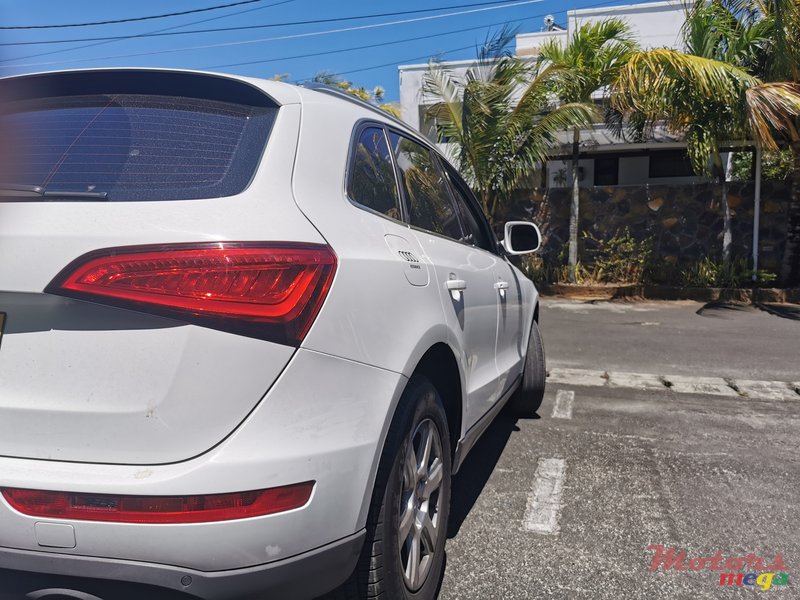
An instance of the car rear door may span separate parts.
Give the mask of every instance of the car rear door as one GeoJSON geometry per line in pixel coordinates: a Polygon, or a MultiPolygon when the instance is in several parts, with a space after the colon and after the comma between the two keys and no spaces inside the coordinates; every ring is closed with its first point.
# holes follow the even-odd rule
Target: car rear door
{"type": "Polygon", "coordinates": [[[501,392],[495,354],[497,327],[497,304],[494,283],[497,257],[470,245],[437,157],[432,151],[407,137],[391,131],[390,137],[408,210],[408,220],[427,257],[434,265],[434,279],[440,290],[446,319],[457,337],[453,345],[462,350],[460,358],[466,375],[467,404],[464,414],[465,430],[491,408],[501,392]]]}

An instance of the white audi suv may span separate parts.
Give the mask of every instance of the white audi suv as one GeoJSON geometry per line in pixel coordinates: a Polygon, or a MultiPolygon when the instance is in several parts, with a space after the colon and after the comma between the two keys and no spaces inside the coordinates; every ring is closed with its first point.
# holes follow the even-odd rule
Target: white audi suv
{"type": "Polygon", "coordinates": [[[452,476],[476,441],[505,404],[521,415],[536,412],[544,392],[544,354],[538,327],[538,294],[510,258],[539,248],[539,229],[527,222],[506,223],[499,243],[470,188],[432,144],[397,119],[336,90],[217,74],[154,69],[101,69],[29,75],[0,79],[0,508],[0,591],[34,599],[202,598],[310,598],[332,591],[340,598],[433,599],[442,575],[452,476]]]}

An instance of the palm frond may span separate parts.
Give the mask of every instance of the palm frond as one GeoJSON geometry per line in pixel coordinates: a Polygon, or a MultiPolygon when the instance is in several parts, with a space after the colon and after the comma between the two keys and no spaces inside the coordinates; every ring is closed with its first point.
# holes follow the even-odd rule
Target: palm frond
{"type": "Polygon", "coordinates": [[[765,148],[776,150],[778,146],[775,133],[787,135],[791,137],[797,136],[797,132],[792,121],[800,115],[800,84],[783,82],[781,83],[767,83],[748,89],[746,93],[746,99],[749,110],[750,122],[753,133],[765,148]]]}

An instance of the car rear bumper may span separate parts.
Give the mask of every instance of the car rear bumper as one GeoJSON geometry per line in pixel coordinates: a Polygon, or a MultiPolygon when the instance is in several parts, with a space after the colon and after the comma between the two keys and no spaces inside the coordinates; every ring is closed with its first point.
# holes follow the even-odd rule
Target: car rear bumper
{"type": "Polygon", "coordinates": [[[125,523],[38,517],[18,512],[0,496],[0,546],[65,557],[101,557],[115,560],[166,565],[207,573],[247,569],[292,558],[347,537],[364,528],[385,430],[405,381],[402,375],[300,348],[278,380],[239,429],[217,447],[188,462],[158,465],[115,465],[70,463],[0,457],[0,487],[79,493],[146,496],[183,496],[225,493],[279,487],[302,481],[316,481],[312,496],[303,507],[278,513],[216,522],[188,523],[125,523]],[[40,520],[52,531],[52,522],[66,537],[55,539],[41,536],[40,520]]]}
{"type": "Polygon", "coordinates": [[[194,597],[209,600],[260,598],[300,599],[316,597],[342,584],[354,569],[366,535],[362,531],[322,547],[287,559],[241,569],[207,572],[160,564],[0,548],[0,589],[16,598],[48,598],[47,590],[59,591],[58,598],[74,598],[78,600],[122,600],[146,597],[151,599],[194,597]]]}

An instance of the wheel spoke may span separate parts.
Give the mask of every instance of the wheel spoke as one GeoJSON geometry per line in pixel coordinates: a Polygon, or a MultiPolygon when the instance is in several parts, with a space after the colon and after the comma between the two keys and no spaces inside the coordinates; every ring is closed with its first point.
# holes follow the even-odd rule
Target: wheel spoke
{"type": "Polygon", "coordinates": [[[398,530],[399,534],[398,539],[401,547],[407,540],[415,521],[415,512],[408,502],[401,516],[398,530]]]}
{"type": "Polygon", "coordinates": [[[434,492],[439,489],[443,478],[443,462],[437,457],[432,464],[422,492],[422,495],[425,500],[429,499],[434,492]]]}
{"type": "Polygon", "coordinates": [[[433,431],[433,427],[431,424],[427,424],[424,433],[424,438],[421,444],[422,448],[422,457],[418,467],[418,474],[420,478],[424,477],[427,474],[434,434],[433,431]]]}
{"type": "Polygon", "coordinates": [[[418,533],[410,538],[410,546],[408,556],[408,562],[406,566],[406,576],[408,580],[413,587],[417,587],[419,578],[419,570],[421,555],[421,540],[418,533]]]}
{"type": "Polygon", "coordinates": [[[429,554],[433,554],[438,532],[431,518],[428,514],[425,514],[422,524],[421,533],[422,540],[429,554]]]}
{"type": "Polygon", "coordinates": [[[413,441],[408,444],[404,466],[404,489],[408,490],[411,489],[413,490],[418,480],[417,471],[417,463],[416,454],[413,445],[413,441]]]}

